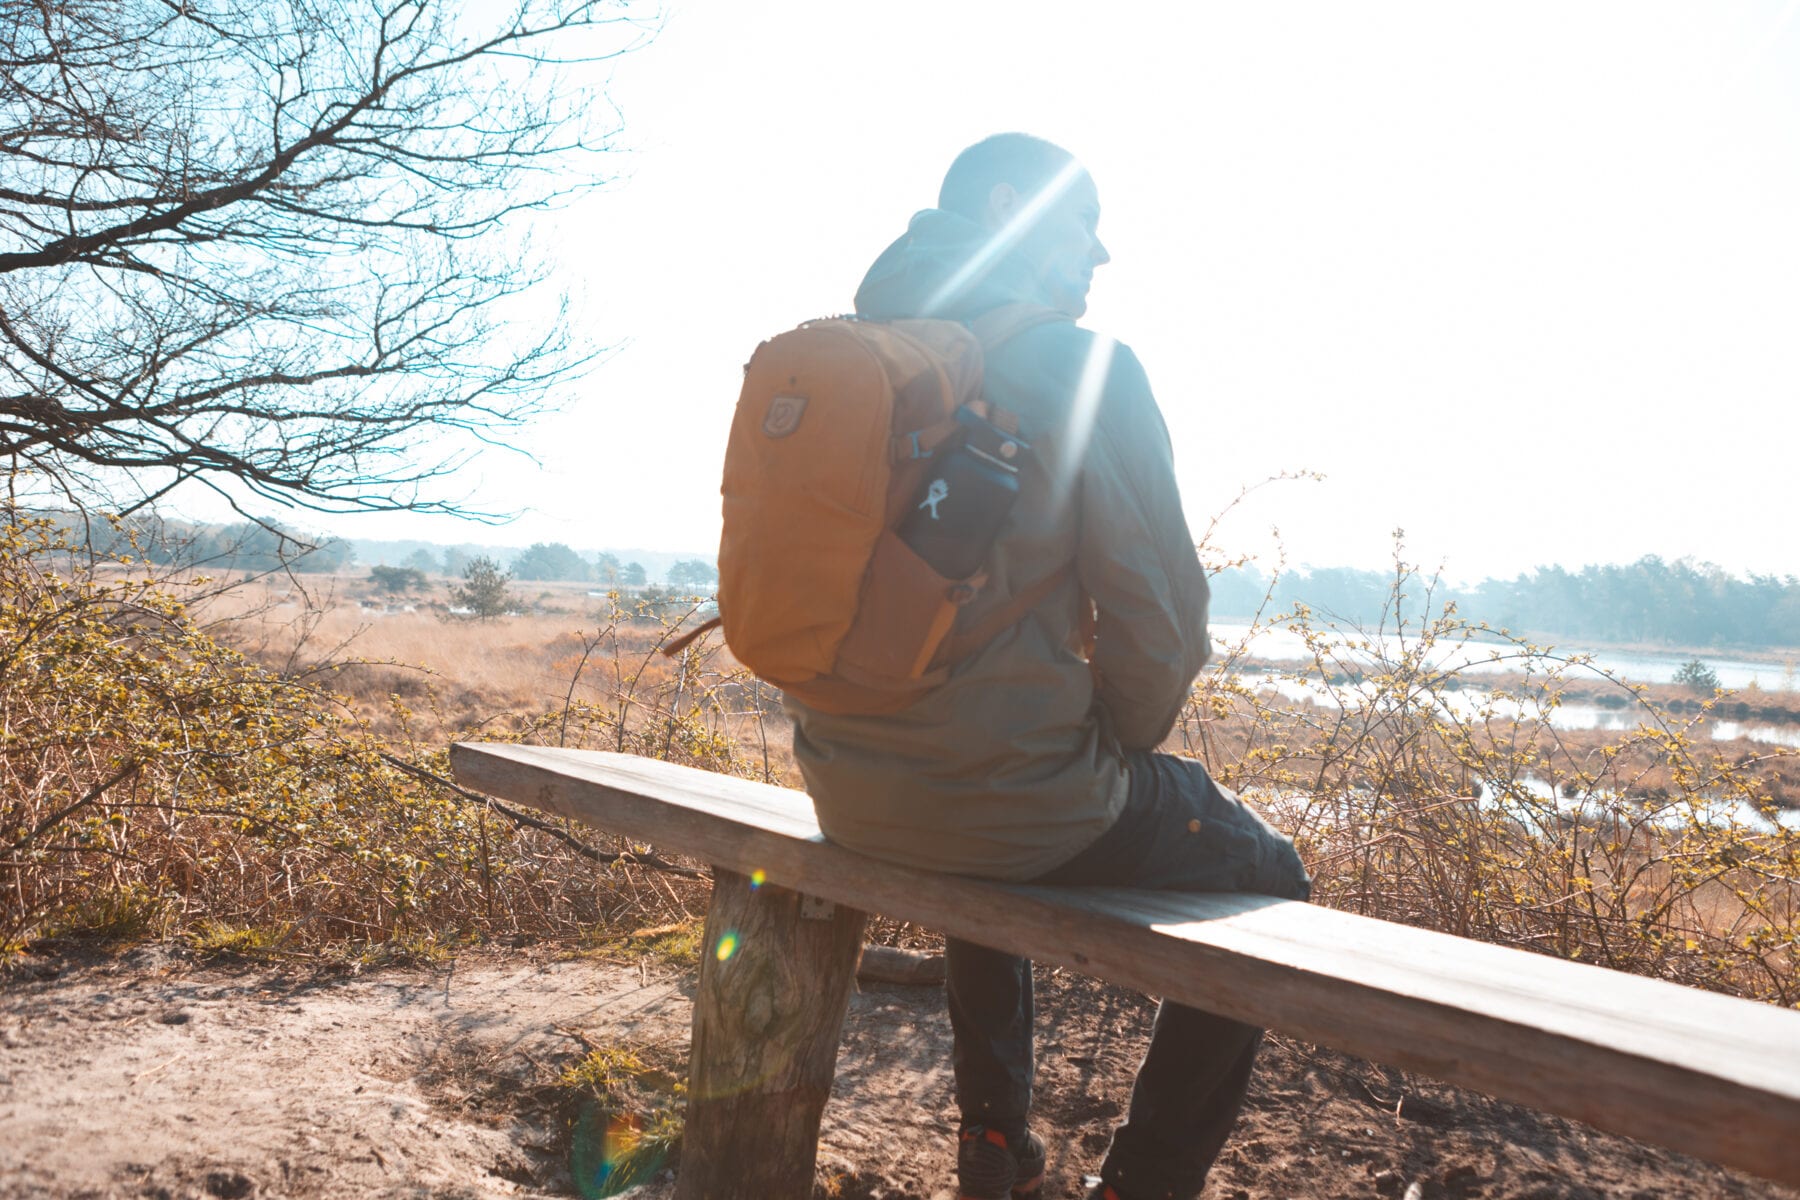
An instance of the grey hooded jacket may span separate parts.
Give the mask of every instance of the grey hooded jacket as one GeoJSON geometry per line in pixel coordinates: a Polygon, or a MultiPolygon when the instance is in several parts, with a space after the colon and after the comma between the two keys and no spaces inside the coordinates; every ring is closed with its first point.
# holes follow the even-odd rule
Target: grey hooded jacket
{"type": "MultiPolygon", "coordinates": [[[[1021,495],[987,565],[991,584],[958,618],[963,624],[1073,562],[1076,575],[1021,621],[957,667],[949,681],[897,715],[860,717],[822,713],[790,700],[795,754],[827,837],[882,859],[935,870],[1009,880],[1029,879],[1062,864],[1100,836],[1118,815],[1128,791],[1126,750],[1153,748],[1169,735],[1195,676],[1207,659],[1207,585],[1180,505],[1170,440],[1144,371],[1129,348],[1064,319],[1029,329],[987,356],[986,398],[1021,416],[1021,434],[1035,450],[1021,472],[1021,495]],[[1082,590],[1095,602],[1098,619],[1093,671],[1075,650],[1082,590]]],[[[971,272],[987,237],[973,221],[941,210],[926,210],[874,263],[856,295],[857,312],[872,318],[931,316],[967,320],[1002,303],[1040,300],[1029,265],[1009,256],[971,272]]]]}

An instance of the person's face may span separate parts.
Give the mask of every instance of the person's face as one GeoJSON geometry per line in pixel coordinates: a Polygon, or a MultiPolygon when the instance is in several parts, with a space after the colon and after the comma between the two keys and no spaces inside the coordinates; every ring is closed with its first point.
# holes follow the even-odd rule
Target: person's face
{"type": "Polygon", "coordinates": [[[1006,184],[996,187],[991,208],[997,224],[1019,219],[1023,225],[1013,252],[1033,265],[1046,301],[1060,311],[1079,319],[1085,312],[1094,269],[1111,259],[1097,232],[1100,211],[1096,185],[1083,170],[1052,181],[1039,197],[1025,197],[1006,184]]]}

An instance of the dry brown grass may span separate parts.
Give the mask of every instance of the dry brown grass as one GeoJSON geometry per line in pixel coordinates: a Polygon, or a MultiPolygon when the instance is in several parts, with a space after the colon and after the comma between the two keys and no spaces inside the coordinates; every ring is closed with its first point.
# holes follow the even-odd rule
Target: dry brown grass
{"type": "Polygon", "coordinates": [[[275,672],[322,681],[380,735],[425,755],[456,740],[523,737],[621,750],[635,748],[666,758],[697,747],[692,730],[703,729],[701,760],[786,786],[804,785],[792,756],[792,726],[779,712],[779,693],[749,677],[717,637],[705,640],[678,665],[658,651],[694,619],[698,597],[659,602],[655,591],[594,594],[588,585],[568,583],[518,585],[526,612],[485,621],[454,618],[444,602],[448,581],[434,580],[434,590],[396,597],[382,596],[359,575],[256,582],[214,596],[197,613],[223,639],[275,672]]]}
{"type": "MultiPolygon", "coordinates": [[[[634,597],[591,597],[578,585],[532,587],[524,614],[485,622],[448,619],[438,597],[412,597],[413,611],[372,611],[368,583],[352,578],[254,584],[168,609],[177,640],[148,644],[129,621],[87,620],[93,594],[119,577],[57,577],[15,543],[5,577],[25,612],[48,597],[70,624],[9,626],[14,643],[42,647],[67,637],[91,650],[69,691],[69,652],[40,656],[5,698],[10,729],[39,728],[54,754],[8,753],[14,807],[0,817],[13,851],[0,936],[109,924],[134,913],[159,929],[273,929],[279,945],[614,930],[694,917],[693,882],[633,862],[632,848],[591,829],[523,829],[501,810],[440,784],[449,742],[466,738],[617,749],[797,786],[799,781],[776,692],[748,677],[713,638],[672,661],[658,654],[687,607],[642,612],[634,597]],[[195,794],[192,759],[156,759],[130,793],[80,798],[146,739],[189,736],[195,721],[232,754],[230,770],[207,758],[210,792],[195,794]],[[230,687],[195,687],[192,710],[129,704],[116,679],[123,645],[178,683],[196,654],[230,687]],[[23,852],[18,830],[55,827],[23,852]]],[[[1169,748],[1202,756],[1218,777],[1266,805],[1302,848],[1325,904],[1785,1003],[1795,1003],[1800,836],[1756,823],[1797,756],[1717,747],[1696,736],[1701,713],[1678,713],[1633,689],[1612,685],[1642,719],[1630,734],[1570,733],[1501,703],[1546,705],[1569,692],[1571,666],[1519,651],[1519,674],[1479,680],[1493,703],[1450,712],[1446,697],[1464,682],[1431,666],[1433,644],[1466,634],[1448,613],[1406,623],[1402,653],[1371,660],[1356,634],[1299,617],[1321,678],[1355,675],[1310,703],[1279,699],[1225,659],[1203,678],[1169,748]]]]}
{"type": "MultiPolygon", "coordinates": [[[[1291,619],[1313,650],[1313,661],[1289,670],[1287,683],[1317,688],[1314,702],[1286,699],[1258,676],[1236,677],[1229,658],[1203,680],[1179,730],[1184,747],[1204,756],[1222,779],[1276,810],[1316,874],[1316,900],[1377,916],[1790,1004],[1800,1000],[1800,928],[1794,916],[1800,881],[1800,829],[1780,822],[1788,772],[1800,759],[1779,747],[1713,743],[1705,734],[1711,698],[1675,710],[1648,692],[1521,643],[1498,647],[1516,666],[1511,676],[1469,675],[1441,667],[1473,633],[1448,613],[1419,612],[1374,631],[1335,629],[1302,613],[1291,619]],[[1560,730],[1551,715],[1578,682],[1591,702],[1602,686],[1636,726],[1624,732],[1560,730]]],[[[1430,590],[1403,575],[1395,594],[1430,590]]]]}
{"type": "Polygon", "coordinates": [[[703,658],[665,665],[650,653],[663,625],[627,610],[578,639],[579,614],[563,611],[491,624],[440,621],[427,611],[375,619],[325,579],[258,584],[221,593],[200,577],[156,580],[70,555],[45,523],[14,519],[0,527],[0,656],[8,670],[0,711],[0,948],[67,931],[193,936],[210,944],[296,950],[375,943],[416,948],[467,936],[582,934],[693,918],[697,870],[655,870],[656,856],[594,831],[544,826],[443,783],[448,738],[529,739],[630,749],[718,769],[756,771],[726,736],[703,658]],[[575,661],[587,680],[564,674],[554,694],[545,673],[575,661]],[[415,667],[376,659],[400,651],[424,660],[415,667]]]}
{"type": "MultiPolygon", "coordinates": [[[[1442,615],[1412,627],[1412,649],[1391,661],[1363,661],[1359,635],[1311,624],[1319,675],[1356,661],[1356,680],[1309,703],[1260,694],[1225,661],[1205,677],[1169,748],[1202,755],[1220,776],[1268,804],[1308,853],[1323,901],[1384,917],[1784,1001],[1795,996],[1794,839],[1790,833],[1718,821],[1706,805],[1735,804],[1740,815],[1781,800],[1796,758],[1787,752],[1713,747],[1698,734],[1710,706],[1675,688],[1655,692],[1581,674],[1520,647],[1521,671],[1479,681],[1492,703],[1458,718],[1440,704],[1445,689],[1463,683],[1430,668],[1432,644],[1465,633],[1442,615]],[[1643,721],[1634,734],[1561,730],[1547,720],[1498,715],[1508,700],[1549,708],[1551,698],[1631,708],[1643,721]]],[[[541,590],[535,613],[483,623],[450,621],[431,611],[374,615],[341,602],[306,631],[311,643],[354,658],[332,669],[333,681],[389,736],[403,733],[416,749],[466,736],[506,736],[633,749],[799,785],[788,723],[774,714],[774,696],[746,677],[720,645],[706,644],[681,668],[655,653],[671,632],[668,622],[644,619],[620,599],[594,598],[573,587],[541,590]]],[[[264,632],[268,652],[304,663],[306,657],[264,632]]]]}

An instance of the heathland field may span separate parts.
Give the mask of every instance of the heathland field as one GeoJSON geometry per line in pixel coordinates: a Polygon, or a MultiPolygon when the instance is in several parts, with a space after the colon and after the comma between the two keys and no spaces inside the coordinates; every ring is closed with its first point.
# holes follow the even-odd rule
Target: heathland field
{"type": "MultiPolygon", "coordinates": [[[[623,750],[797,786],[778,694],[745,674],[714,637],[671,659],[657,652],[707,601],[662,590],[599,592],[590,585],[514,584],[504,616],[455,618],[443,578],[383,592],[367,576],[275,576],[227,585],[200,578],[145,579],[116,566],[86,569],[21,528],[9,559],[6,833],[13,846],[0,929],[15,947],[58,931],[128,928],[235,946],[347,947],[642,928],[684,910],[688,873],[646,872],[656,849],[616,844],[595,830],[553,827],[457,790],[446,781],[445,748],[456,739],[511,740],[623,750]]],[[[1376,628],[1338,629],[1299,612],[1261,620],[1305,640],[1306,661],[1258,661],[1253,637],[1223,647],[1199,682],[1167,748],[1196,755],[1297,838],[1325,904],[1786,1004],[1800,1000],[1796,961],[1800,755],[1772,742],[1718,738],[1719,720],[1750,704],[1766,727],[1800,711],[1800,696],[1638,686],[1594,666],[1397,602],[1376,628]],[[1572,727],[1558,715],[1575,706],[1608,713],[1607,727],[1572,727]]]]}
{"type": "MultiPolygon", "coordinates": [[[[490,801],[448,781],[445,750],[458,738],[616,749],[797,786],[779,695],[742,671],[714,637],[671,659],[657,651],[707,607],[706,597],[518,582],[490,620],[456,615],[442,577],[385,590],[364,574],[216,580],[76,557],[47,526],[19,520],[0,555],[1,836],[0,935],[16,986],[0,994],[0,1040],[21,1054],[9,1134],[28,1150],[16,1179],[0,1169],[0,1195],[90,1195],[123,1179],[235,1196],[277,1177],[292,1196],[379,1192],[390,1172],[453,1189],[494,1177],[567,1195],[601,1146],[618,1184],[646,1178],[660,1198],[680,1139],[683,979],[693,970],[707,888],[704,865],[490,801]],[[80,1124],[96,1106],[175,1149],[146,1168],[138,1144],[80,1124]],[[245,1110],[245,1072],[277,1081],[245,1110]]],[[[1400,601],[1371,628],[1336,628],[1302,611],[1265,617],[1218,648],[1167,748],[1196,755],[1297,838],[1321,903],[1777,1003],[1797,1003],[1800,754],[1765,735],[1793,728],[1796,695],[1634,684],[1579,656],[1559,655],[1400,601]],[[1256,657],[1274,628],[1305,656],[1256,657]]],[[[1622,1194],[1785,1197],[1739,1176],[1278,1038],[1218,1176],[1231,1195],[1395,1195],[1421,1179],[1451,1195],[1525,1196],[1622,1194]]],[[[947,1085],[915,1064],[948,1061],[940,998],[876,988],[855,1000],[825,1141],[820,1195],[926,1197],[948,1176],[947,1085]]],[[[1052,1176],[1072,1196],[1123,1105],[1148,1012],[1145,998],[1058,972],[1040,973],[1048,1007],[1037,1113],[1053,1143],[1052,1176]]],[[[875,939],[928,951],[931,931],[877,921],[875,939]]]]}

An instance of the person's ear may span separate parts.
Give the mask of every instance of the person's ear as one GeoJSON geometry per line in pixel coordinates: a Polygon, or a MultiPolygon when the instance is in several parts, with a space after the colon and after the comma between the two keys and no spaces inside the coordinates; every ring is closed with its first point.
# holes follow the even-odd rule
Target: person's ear
{"type": "Polygon", "coordinates": [[[1012,219],[1019,203],[1019,196],[1016,188],[1011,183],[999,182],[991,188],[984,211],[984,226],[992,231],[1002,228],[1012,219]]]}

